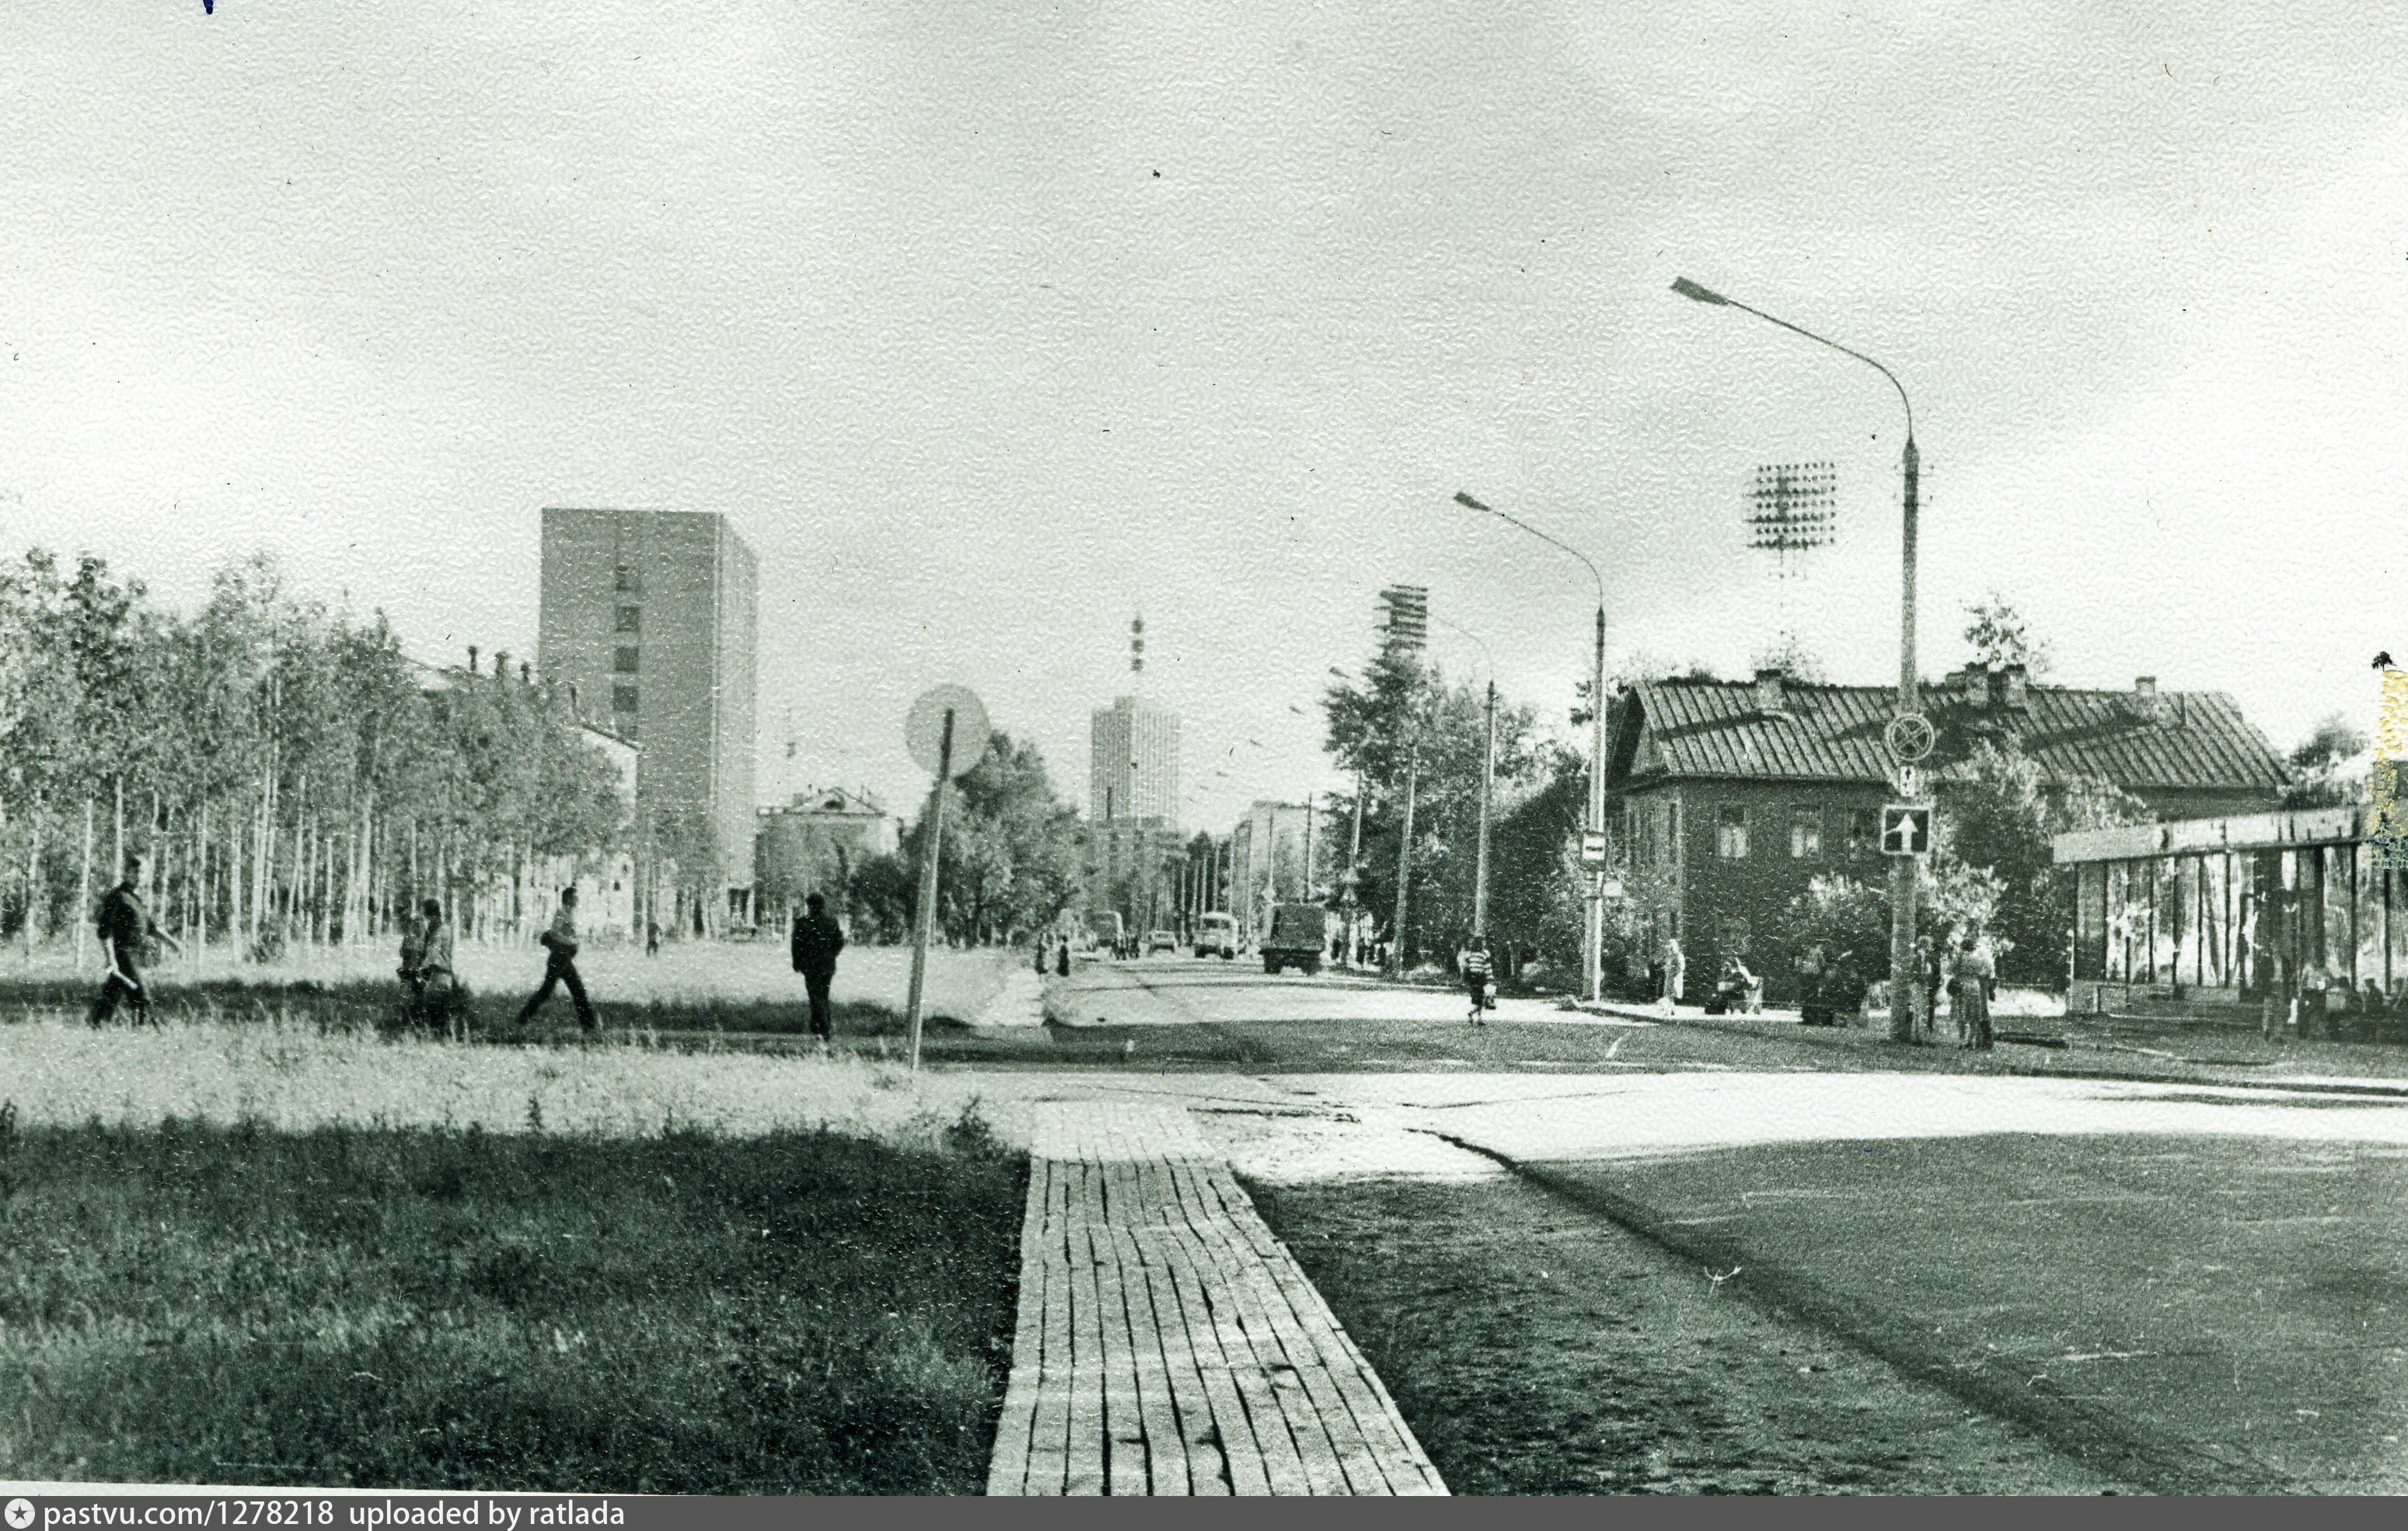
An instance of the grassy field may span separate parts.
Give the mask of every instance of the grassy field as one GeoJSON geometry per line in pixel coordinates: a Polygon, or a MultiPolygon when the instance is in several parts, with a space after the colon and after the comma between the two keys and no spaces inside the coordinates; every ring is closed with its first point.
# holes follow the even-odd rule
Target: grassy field
{"type": "Polygon", "coordinates": [[[978,1493],[1008,1357],[1023,1171],[970,1118],[915,1144],[820,1130],[731,1138],[686,1128],[649,1138],[337,1126],[292,1133],[200,1123],[13,1129],[0,1158],[0,1457],[10,1478],[683,1493],[978,1493]]]}
{"type": "MultiPolygon", "coordinates": [[[[604,1037],[569,1046],[466,1046],[380,1027],[329,962],[319,974],[251,972],[224,990],[165,982],[158,1028],[86,1027],[77,995],[19,992],[0,1028],[0,1477],[630,1492],[975,1493],[982,1487],[1012,1325],[1023,1162],[991,1135],[968,1076],[918,1075],[859,1054],[763,1056],[692,1037],[666,1043],[609,1008],[604,1037]]],[[[593,964],[595,976],[688,1021],[712,1005],[772,1007],[779,952],[734,948],[685,967],[632,957],[593,964]],[[684,988],[709,972],[737,979],[717,994],[684,988]]],[[[967,1006],[1001,980],[999,964],[975,952],[942,959],[938,988],[967,1006]]],[[[885,953],[867,952],[848,972],[881,982],[902,971],[885,953]]]]}
{"type": "MultiPolygon", "coordinates": [[[[808,997],[781,941],[738,943],[670,943],[653,959],[630,947],[594,947],[579,958],[580,971],[607,1029],[797,1035],[808,1031],[808,997]]],[[[150,969],[155,1012],[166,1020],[244,1021],[283,1016],[322,1026],[392,1026],[398,994],[394,952],[380,947],[296,951],[273,965],[238,964],[216,950],[195,960],[168,959],[150,969]]],[[[910,962],[908,948],[851,949],[840,958],[835,992],[835,1023],[840,1037],[895,1036],[903,1030],[910,962]]],[[[475,1027],[480,1036],[510,1037],[515,1011],[543,977],[544,954],[535,944],[482,947],[464,942],[458,947],[458,968],[471,994],[475,1027]]],[[[88,971],[77,972],[71,948],[52,948],[0,967],[0,1019],[83,1011],[98,984],[97,954],[87,953],[88,971]]],[[[996,994],[1016,952],[939,950],[930,956],[926,1011],[937,1026],[968,1022],[996,994]]],[[[547,1035],[576,1028],[570,1002],[562,990],[528,1029],[547,1035]]]]}

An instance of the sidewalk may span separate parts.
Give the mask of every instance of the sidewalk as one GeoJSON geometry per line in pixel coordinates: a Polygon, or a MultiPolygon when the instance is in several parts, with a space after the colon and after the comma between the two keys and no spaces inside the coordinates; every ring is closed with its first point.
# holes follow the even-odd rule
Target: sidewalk
{"type": "Polygon", "coordinates": [[[988,1482],[989,1495],[1444,1495],[1444,1485],[1371,1367],[1178,1103],[1103,1100],[1042,1102],[1035,1110],[1016,1337],[988,1482]]]}
{"type": "Polygon", "coordinates": [[[1770,1009],[1756,1016],[1709,1016],[1694,1007],[1680,1007],[1669,1017],[1656,1006],[1610,1002],[1569,1004],[1584,1014],[1686,1027],[1842,1053],[1881,1068],[2142,1082],[2179,1082],[2408,1098],[2408,1052],[2372,1045],[2307,1041],[2272,1041],[2243,1034],[2095,1024],[2086,1017],[2000,1017],[1997,1023],[2001,1038],[1994,1051],[1985,1053],[1956,1049],[1943,1019],[1938,1037],[1919,1045],[1901,1046],[1889,1041],[1886,1013],[1871,1011],[1850,1025],[1804,1027],[1797,1011],[1770,1009]]]}

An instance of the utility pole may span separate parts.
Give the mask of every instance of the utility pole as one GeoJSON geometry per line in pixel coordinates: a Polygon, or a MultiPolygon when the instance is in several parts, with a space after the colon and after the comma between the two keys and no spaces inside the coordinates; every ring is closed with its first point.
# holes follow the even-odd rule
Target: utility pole
{"type": "Polygon", "coordinates": [[[1314,873],[1314,839],[1316,794],[1308,793],[1303,854],[1304,877],[1303,898],[1310,903],[1317,896],[1317,884],[1314,873]]]}
{"type": "Polygon", "coordinates": [[[1475,878],[1475,897],[1472,926],[1474,936],[1484,937],[1486,933],[1488,861],[1489,857],[1491,804],[1493,790],[1497,694],[1493,673],[1486,687],[1485,737],[1482,790],[1479,809],[1475,878]]]}
{"type": "Polygon", "coordinates": [[[1407,770],[1405,805],[1398,853],[1398,873],[1392,947],[1395,970],[1400,977],[1404,971],[1410,878],[1417,777],[1417,745],[1414,754],[1410,758],[1407,770]]]}

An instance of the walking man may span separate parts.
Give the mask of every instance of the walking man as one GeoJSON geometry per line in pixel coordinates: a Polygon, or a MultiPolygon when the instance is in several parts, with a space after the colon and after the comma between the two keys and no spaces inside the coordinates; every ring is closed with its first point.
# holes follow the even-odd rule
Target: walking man
{"type": "Polygon", "coordinates": [[[815,893],[806,897],[807,912],[794,923],[791,937],[792,966],[805,980],[810,1003],[811,1033],[824,1045],[832,1037],[831,986],[838,956],[845,945],[845,936],[835,921],[824,913],[824,897],[815,893]]]}
{"type": "Polygon", "coordinates": [[[576,920],[578,891],[573,884],[563,889],[554,920],[539,938],[549,953],[542,984],[519,1011],[516,1022],[523,1026],[553,994],[556,985],[565,983],[573,1001],[580,1028],[587,1033],[598,1032],[598,1023],[573,961],[579,948],[576,920]]]}
{"type": "Polygon", "coordinates": [[[1662,958],[1662,992],[1660,997],[1661,1013],[1669,1016],[1674,1013],[1676,1005],[1684,995],[1686,958],[1676,937],[1667,937],[1662,958]]]}
{"type": "Polygon", "coordinates": [[[163,941],[181,953],[180,944],[151,919],[137,892],[143,869],[139,857],[128,857],[122,882],[105,894],[94,914],[108,972],[104,983],[91,1009],[88,1022],[96,1028],[111,1018],[121,1001],[130,1002],[136,1022],[149,1021],[149,996],[141,967],[144,947],[152,938],[163,941]]]}
{"type": "Polygon", "coordinates": [[[1458,957],[1459,968],[1469,993],[1470,1024],[1477,1026],[1485,1025],[1485,1011],[1494,1007],[1494,998],[1492,961],[1484,936],[1473,935],[1458,957]]]}

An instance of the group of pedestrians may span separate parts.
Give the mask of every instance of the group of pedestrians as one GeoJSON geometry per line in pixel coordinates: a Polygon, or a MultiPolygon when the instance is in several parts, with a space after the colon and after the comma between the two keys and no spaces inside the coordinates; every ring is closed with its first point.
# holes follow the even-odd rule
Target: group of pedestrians
{"type": "MultiPolygon", "coordinates": [[[[1996,964],[1978,926],[1966,925],[1935,942],[1928,937],[1918,939],[1915,987],[1899,991],[1894,1003],[1920,999],[1917,1032],[1929,1036],[1944,992],[1957,1047],[1986,1052],[1995,1046],[1992,1009],[1997,988],[1996,964]]],[[[1801,951],[1796,964],[1801,1023],[1811,1025],[1836,1025],[1840,1015],[1861,1004],[1867,982],[1856,974],[1854,952],[1832,953],[1823,942],[1813,942],[1801,951]]],[[[1686,958],[1677,937],[1667,937],[1657,960],[1650,965],[1649,982],[1661,1012],[1670,1016],[1685,996],[1686,958]]],[[[1762,982],[1736,955],[1728,961],[1709,1010],[1761,1009],[1762,982]]]]}

